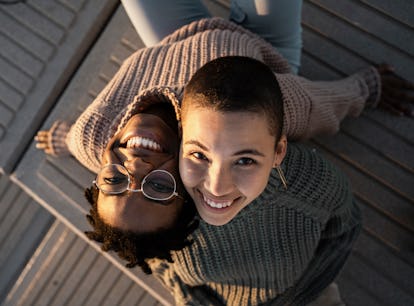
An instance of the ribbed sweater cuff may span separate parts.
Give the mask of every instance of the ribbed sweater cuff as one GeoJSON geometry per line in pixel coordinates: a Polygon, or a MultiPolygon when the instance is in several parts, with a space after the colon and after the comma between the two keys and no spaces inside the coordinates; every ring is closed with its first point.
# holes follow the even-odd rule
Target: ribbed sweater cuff
{"type": "Polygon", "coordinates": [[[366,108],[375,108],[377,107],[380,100],[381,94],[381,79],[380,75],[375,67],[371,66],[371,67],[364,69],[357,74],[361,75],[365,82],[367,86],[369,91],[369,95],[366,102],[366,108]]]}
{"type": "Polygon", "coordinates": [[[66,141],[66,137],[70,129],[70,125],[66,122],[62,121],[55,121],[49,131],[49,138],[48,136],[49,148],[51,149],[50,154],[54,156],[58,156],[61,157],[70,155],[70,152],[67,146],[66,141]]]}

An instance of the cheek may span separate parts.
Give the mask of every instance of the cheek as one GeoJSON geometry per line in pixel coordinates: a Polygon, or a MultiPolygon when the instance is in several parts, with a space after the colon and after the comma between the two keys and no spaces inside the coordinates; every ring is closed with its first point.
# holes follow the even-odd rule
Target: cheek
{"type": "Polygon", "coordinates": [[[265,171],[256,171],[248,173],[239,173],[233,176],[236,182],[237,187],[246,197],[254,199],[260,195],[266,187],[268,182],[269,174],[265,171]]]}
{"type": "Polygon", "coordinates": [[[183,183],[186,188],[190,188],[195,186],[199,184],[202,180],[204,176],[205,170],[203,166],[190,160],[191,159],[181,158],[180,161],[179,166],[181,179],[183,183]]]}

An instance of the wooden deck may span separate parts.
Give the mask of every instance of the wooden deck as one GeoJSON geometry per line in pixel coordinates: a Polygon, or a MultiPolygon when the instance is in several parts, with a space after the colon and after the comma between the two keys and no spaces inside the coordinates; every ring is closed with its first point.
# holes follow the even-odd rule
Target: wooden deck
{"type": "MultiPolygon", "coordinates": [[[[143,45],[121,7],[115,0],[96,1],[76,0],[29,0],[24,4],[0,6],[0,139],[0,258],[0,305],[171,305],[172,297],[153,278],[145,276],[137,269],[127,270],[116,257],[100,251],[98,246],[85,239],[83,232],[88,226],[84,216],[88,208],[81,190],[89,184],[94,176],[71,158],[58,160],[44,155],[35,149],[32,140],[38,128],[48,128],[55,119],[75,119],[105,85],[127,56],[143,45]]],[[[347,119],[341,127],[341,132],[333,137],[319,137],[308,143],[342,168],[351,179],[354,191],[364,215],[364,228],[353,253],[338,280],[342,296],[348,305],[414,305],[414,119],[395,117],[379,110],[370,110],[357,119],[347,119]]],[[[394,64],[401,75],[414,81],[414,3],[409,0],[305,0],[303,10],[303,29],[304,47],[300,74],[314,80],[328,80],[341,78],[373,63],[388,62],[394,64]]],[[[229,0],[207,0],[215,15],[226,16],[229,0]]]]}

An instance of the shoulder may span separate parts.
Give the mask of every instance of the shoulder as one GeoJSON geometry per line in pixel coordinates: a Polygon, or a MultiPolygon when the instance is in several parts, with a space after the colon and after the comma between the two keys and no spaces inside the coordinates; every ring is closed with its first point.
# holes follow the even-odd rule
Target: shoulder
{"type": "Polygon", "coordinates": [[[308,210],[324,211],[329,214],[333,211],[347,205],[351,205],[353,198],[351,188],[348,180],[344,173],[335,165],[320,154],[315,150],[303,144],[289,143],[287,153],[282,165],[282,169],[286,177],[288,186],[287,190],[283,190],[277,171],[273,170],[272,171],[266,191],[272,194],[276,189],[280,196],[286,200],[286,202],[291,202],[298,206],[308,210]],[[271,188],[272,184],[275,188],[271,188]]]}

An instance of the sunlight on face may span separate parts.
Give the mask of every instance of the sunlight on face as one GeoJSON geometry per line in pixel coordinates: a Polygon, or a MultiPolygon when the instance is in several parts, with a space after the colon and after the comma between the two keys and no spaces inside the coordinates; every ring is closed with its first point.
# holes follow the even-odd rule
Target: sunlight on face
{"type": "Polygon", "coordinates": [[[207,222],[213,225],[222,225],[228,223],[245,207],[261,194],[266,187],[271,170],[275,164],[280,164],[283,159],[286,148],[286,139],[283,135],[275,151],[275,136],[270,134],[268,123],[265,116],[250,112],[220,112],[200,107],[191,107],[187,110],[183,124],[183,135],[180,156],[180,174],[187,191],[191,196],[201,217],[207,222]]]}
{"type": "MultiPolygon", "coordinates": [[[[132,117],[123,129],[109,141],[102,160],[102,166],[109,164],[119,164],[126,168],[131,178],[131,189],[139,189],[143,179],[147,174],[156,169],[165,170],[172,174],[177,184],[177,190],[178,194],[184,195],[184,188],[179,177],[177,152],[178,148],[178,136],[159,116],[142,113],[132,117]]],[[[144,196],[142,192],[134,192],[126,191],[120,194],[109,195],[100,191],[98,198],[98,212],[101,218],[109,225],[122,230],[129,230],[138,233],[146,233],[172,227],[183,207],[183,198],[175,196],[167,201],[155,201],[144,196]]]]}

